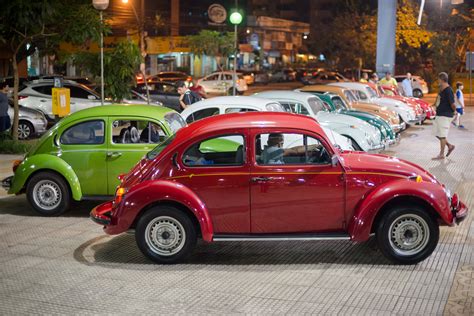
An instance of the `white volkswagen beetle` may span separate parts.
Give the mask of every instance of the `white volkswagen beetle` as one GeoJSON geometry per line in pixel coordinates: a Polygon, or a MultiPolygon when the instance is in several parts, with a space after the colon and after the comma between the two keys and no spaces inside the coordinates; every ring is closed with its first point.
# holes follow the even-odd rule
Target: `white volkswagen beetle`
{"type": "Polygon", "coordinates": [[[412,124],[419,123],[419,118],[416,117],[416,114],[412,108],[403,102],[383,97],[378,97],[377,93],[368,85],[364,83],[352,82],[340,82],[328,84],[347,88],[353,90],[360,101],[365,102],[376,104],[380,106],[385,106],[389,109],[394,111],[398,113],[402,121],[408,124],[412,124]]]}
{"type": "Polygon", "coordinates": [[[256,94],[253,96],[265,98],[277,101],[284,106],[285,110],[289,112],[311,116],[317,119],[320,125],[344,136],[350,139],[354,148],[358,150],[367,151],[375,151],[383,149],[388,145],[383,141],[379,130],[373,126],[362,120],[352,116],[331,112],[320,98],[310,93],[291,91],[277,90],[275,91],[267,91],[256,94]]]}
{"type": "MultiPolygon", "coordinates": [[[[257,111],[287,112],[282,105],[276,101],[259,97],[241,96],[223,96],[203,100],[193,104],[182,112],[181,115],[185,121],[189,124],[197,120],[211,116],[229,113],[257,111]]],[[[321,125],[329,138],[333,143],[336,146],[343,150],[354,150],[351,140],[321,125]]]]}

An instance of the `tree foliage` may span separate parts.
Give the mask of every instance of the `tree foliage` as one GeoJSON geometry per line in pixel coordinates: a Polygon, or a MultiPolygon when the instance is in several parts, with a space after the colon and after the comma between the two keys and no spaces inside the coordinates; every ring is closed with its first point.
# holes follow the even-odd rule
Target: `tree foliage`
{"type": "Polygon", "coordinates": [[[201,55],[204,54],[209,56],[222,57],[227,57],[234,52],[234,33],[232,32],[221,33],[216,31],[208,30],[201,30],[198,35],[190,36],[189,40],[189,44],[191,52],[197,55],[201,55]]]}
{"type": "MultiPolygon", "coordinates": [[[[124,41],[118,43],[115,47],[110,50],[104,52],[104,92],[106,97],[111,98],[114,102],[119,102],[130,96],[130,87],[135,84],[135,73],[139,70],[139,66],[142,59],[139,47],[131,41],[124,41]]],[[[100,76],[100,55],[97,53],[90,53],[82,52],[74,55],[74,62],[80,69],[88,71],[96,78],[100,76]]]]}

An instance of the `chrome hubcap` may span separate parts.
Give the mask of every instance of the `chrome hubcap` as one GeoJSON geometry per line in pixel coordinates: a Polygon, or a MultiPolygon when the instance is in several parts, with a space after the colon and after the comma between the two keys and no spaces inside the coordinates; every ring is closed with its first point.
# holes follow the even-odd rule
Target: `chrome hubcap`
{"type": "Polygon", "coordinates": [[[59,187],[55,182],[48,180],[41,180],[34,186],[33,191],[33,198],[35,203],[41,208],[45,210],[51,210],[55,208],[60,204],[62,196],[61,191],[59,187]]]}
{"type": "Polygon", "coordinates": [[[424,219],[417,215],[411,214],[407,214],[399,217],[391,224],[389,232],[389,238],[391,247],[398,255],[407,256],[417,254],[425,248],[429,239],[429,228],[427,223],[424,219]]]}
{"type": "Polygon", "coordinates": [[[18,127],[18,136],[20,139],[24,139],[28,138],[31,132],[31,131],[28,125],[26,124],[19,124],[18,127]]]}
{"type": "Polygon", "coordinates": [[[184,247],[186,236],[184,228],[179,221],[171,217],[165,216],[161,216],[152,220],[147,226],[145,232],[146,243],[152,251],[161,256],[170,256],[179,252],[184,247]]]}

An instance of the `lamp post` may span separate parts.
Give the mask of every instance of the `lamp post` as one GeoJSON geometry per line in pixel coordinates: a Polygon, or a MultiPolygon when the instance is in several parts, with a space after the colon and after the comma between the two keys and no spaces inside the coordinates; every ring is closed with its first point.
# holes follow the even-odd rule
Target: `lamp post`
{"type": "MultiPolygon", "coordinates": [[[[104,105],[104,62],[103,41],[103,30],[101,29],[100,38],[100,52],[101,74],[101,105],[104,105]]],[[[102,29],[103,25],[103,11],[106,10],[109,4],[109,0],[93,0],[92,3],[95,9],[99,10],[100,14],[101,27],[102,29]]]]}
{"type": "Polygon", "coordinates": [[[238,49],[237,45],[237,26],[241,23],[243,18],[241,14],[238,12],[234,12],[230,15],[229,19],[230,21],[234,26],[234,44],[235,52],[234,50],[233,73],[233,96],[237,95],[236,94],[236,80],[237,76],[236,72],[237,64],[237,53],[238,49]]]}

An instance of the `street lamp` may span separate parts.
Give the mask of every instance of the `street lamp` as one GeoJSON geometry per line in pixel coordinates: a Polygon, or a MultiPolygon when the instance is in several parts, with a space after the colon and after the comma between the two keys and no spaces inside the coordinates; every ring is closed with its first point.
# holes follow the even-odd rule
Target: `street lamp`
{"type": "Polygon", "coordinates": [[[95,9],[99,10],[100,14],[101,27],[100,40],[100,51],[101,71],[101,105],[104,105],[104,62],[103,41],[103,11],[106,10],[109,4],[109,0],[93,0],[92,3],[95,9]]]}
{"type": "Polygon", "coordinates": [[[235,47],[233,66],[234,70],[233,77],[233,96],[237,95],[236,94],[236,81],[237,73],[236,75],[237,61],[237,53],[238,49],[237,44],[237,26],[241,23],[243,18],[241,14],[238,12],[234,12],[230,15],[229,19],[230,21],[234,26],[234,49],[235,47]]]}

